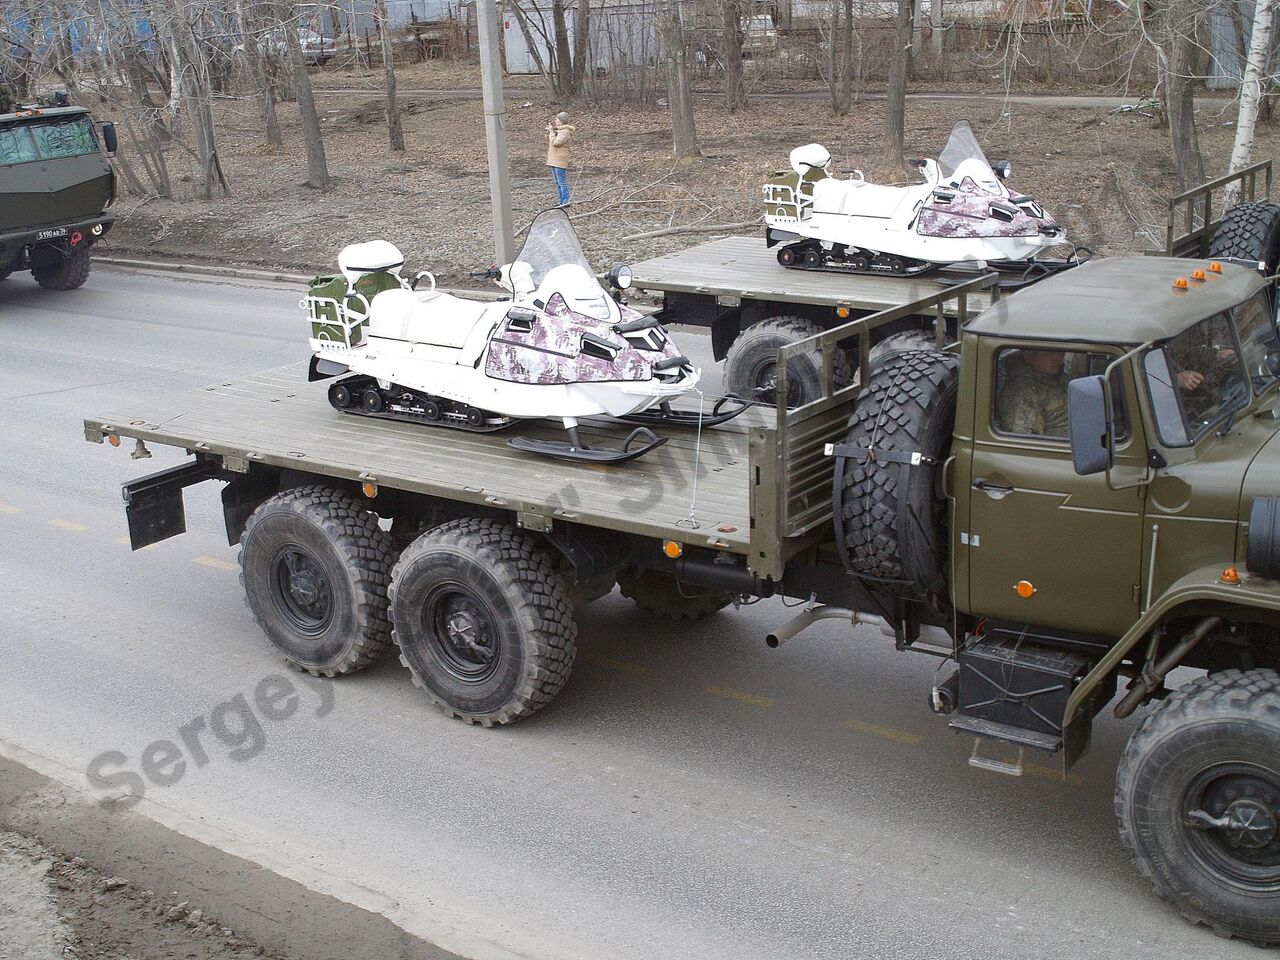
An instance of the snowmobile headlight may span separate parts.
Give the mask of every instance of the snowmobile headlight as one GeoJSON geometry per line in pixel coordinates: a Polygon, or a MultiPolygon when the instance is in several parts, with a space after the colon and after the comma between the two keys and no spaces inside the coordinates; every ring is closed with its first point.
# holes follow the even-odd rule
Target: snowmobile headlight
{"type": "Polygon", "coordinates": [[[625,290],[631,287],[633,277],[631,269],[627,264],[617,263],[612,266],[607,275],[607,279],[611,286],[619,290],[625,290]]]}
{"type": "Polygon", "coordinates": [[[1012,165],[1010,160],[999,160],[993,166],[993,172],[1002,180],[1006,180],[1011,176],[1012,170],[1012,165]]]}

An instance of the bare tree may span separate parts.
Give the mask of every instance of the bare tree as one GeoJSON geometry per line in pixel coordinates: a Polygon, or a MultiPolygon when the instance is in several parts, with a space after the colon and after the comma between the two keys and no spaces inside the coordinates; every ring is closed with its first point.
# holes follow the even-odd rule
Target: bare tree
{"type": "MultiPolygon", "coordinates": [[[[1255,0],[1255,5],[1248,52],[1240,89],[1236,132],[1228,172],[1234,172],[1250,164],[1255,133],[1271,51],[1275,0],[1255,0]]],[[[1237,197],[1236,185],[1232,185],[1224,202],[1230,205],[1237,197]]]]}
{"type": "Polygon", "coordinates": [[[327,190],[330,185],[326,156],[311,84],[307,71],[295,20],[290,19],[285,25],[285,42],[297,97],[303,135],[306,147],[308,173],[307,186],[320,190],[327,190]]]}
{"type": "Polygon", "coordinates": [[[853,0],[828,0],[829,5],[826,69],[828,86],[833,112],[838,116],[847,116],[852,104],[853,76],[855,70],[854,43],[853,0]]]}
{"type": "Polygon", "coordinates": [[[674,155],[677,159],[700,156],[697,137],[687,63],[687,51],[679,0],[656,0],[658,25],[671,119],[674,155]]]}
{"type": "Polygon", "coordinates": [[[266,143],[279,147],[283,142],[276,106],[276,94],[272,67],[268,55],[269,43],[263,43],[261,25],[263,21],[259,8],[260,4],[252,0],[235,0],[236,15],[243,32],[245,58],[253,84],[257,90],[266,143]]]}
{"type": "Polygon", "coordinates": [[[380,38],[381,49],[384,66],[386,93],[386,106],[390,149],[397,152],[405,150],[405,143],[397,97],[394,57],[386,0],[376,0],[375,11],[380,38]]]}
{"type": "Polygon", "coordinates": [[[1144,6],[1141,25],[1156,57],[1164,99],[1175,171],[1181,188],[1188,189],[1204,181],[1205,176],[1195,117],[1194,92],[1197,75],[1195,65],[1200,48],[1196,38],[1209,8],[1196,0],[1149,0],[1144,6]]]}
{"type": "Polygon", "coordinates": [[[746,106],[746,97],[743,82],[742,60],[743,52],[743,35],[742,24],[743,8],[741,0],[720,0],[720,8],[722,23],[722,51],[724,60],[723,89],[726,108],[731,114],[746,106]]]}
{"type": "Polygon", "coordinates": [[[886,162],[900,166],[903,161],[906,89],[912,48],[913,22],[916,0],[897,0],[894,46],[891,54],[886,105],[883,152],[886,162]]]}
{"type": "Polygon", "coordinates": [[[559,99],[571,99],[581,94],[588,57],[591,22],[590,0],[552,0],[549,8],[542,6],[540,0],[508,0],[506,6],[516,21],[534,63],[551,93],[559,99]],[[568,17],[572,10],[572,28],[568,17]]]}

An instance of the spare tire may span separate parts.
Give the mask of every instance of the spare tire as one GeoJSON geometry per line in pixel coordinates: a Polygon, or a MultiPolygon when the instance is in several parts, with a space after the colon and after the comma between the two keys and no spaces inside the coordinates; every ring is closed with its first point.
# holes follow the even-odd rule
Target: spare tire
{"type": "Polygon", "coordinates": [[[848,446],[873,453],[849,456],[835,478],[839,514],[835,519],[849,569],[855,574],[896,595],[918,599],[946,595],[946,504],[937,481],[949,450],[954,424],[960,364],[959,356],[931,349],[892,354],[872,368],[868,385],[860,395],[845,438],[848,446]],[[891,452],[922,455],[919,464],[902,463],[883,455],[891,452]]]}
{"type": "MultiPolygon", "coordinates": [[[[776,316],[755,324],[742,331],[731,346],[726,357],[724,375],[725,392],[758,403],[776,405],[778,401],[776,387],[779,349],[822,333],[822,327],[796,316],[776,316]]],[[[792,408],[803,406],[820,398],[822,394],[822,358],[819,350],[812,349],[793,357],[787,371],[787,407],[792,408]]],[[[846,386],[853,380],[853,369],[843,351],[836,351],[834,361],[834,384],[837,389],[846,386]]]]}
{"type": "Polygon", "coordinates": [[[1249,572],[1270,579],[1280,579],[1280,497],[1256,497],[1252,502],[1247,534],[1246,567],[1249,572]]]}
{"type": "Polygon", "coordinates": [[[1267,275],[1275,273],[1280,262],[1280,204],[1261,202],[1248,202],[1233,206],[1225,212],[1210,244],[1209,255],[1213,257],[1241,259],[1260,263],[1262,272],[1267,275]]]}

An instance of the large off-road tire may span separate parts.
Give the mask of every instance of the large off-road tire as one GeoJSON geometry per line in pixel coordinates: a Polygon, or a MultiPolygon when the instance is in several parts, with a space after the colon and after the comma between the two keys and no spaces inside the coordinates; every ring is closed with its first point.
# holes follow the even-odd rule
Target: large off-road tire
{"type": "Polygon", "coordinates": [[[892,334],[872,345],[869,352],[870,363],[873,367],[883,362],[889,357],[906,352],[935,349],[935,338],[932,331],[908,330],[892,334]]]}
{"type": "Polygon", "coordinates": [[[704,619],[733,603],[732,593],[681,583],[672,575],[662,571],[647,569],[629,569],[618,573],[617,582],[622,595],[632,600],[641,611],[661,619],[671,621],[683,621],[704,619]]]}
{"type": "MultiPolygon", "coordinates": [[[[793,316],[778,316],[756,323],[740,333],[730,347],[725,360],[724,381],[726,392],[747,400],[776,405],[777,355],[781,347],[798,342],[822,332],[815,323],[793,316]]],[[[820,352],[815,349],[793,358],[787,373],[788,385],[786,403],[789,408],[802,406],[820,398],[822,361],[820,352]]],[[[843,351],[837,351],[835,356],[834,379],[837,389],[852,383],[853,369],[843,351]]]]}
{"type": "Polygon", "coordinates": [[[1133,855],[1138,870],[1192,922],[1205,923],[1220,935],[1266,944],[1280,944],[1280,735],[1280,674],[1272,670],[1230,670],[1197,680],[1178,690],[1145,719],[1129,740],[1118,767],[1115,800],[1121,840],[1133,855]],[[1230,825],[1216,826],[1204,822],[1225,819],[1230,825]]]}
{"type": "Polygon", "coordinates": [[[551,701],[568,680],[576,652],[576,626],[563,577],[557,574],[551,555],[532,535],[494,520],[469,518],[448,522],[423,534],[403,552],[393,572],[390,589],[393,636],[415,683],[452,716],[487,726],[509,723],[530,715],[551,701]]]}
{"type": "Polygon", "coordinates": [[[849,564],[856,574],[881,581],[885,590],[917,598],[945,595],[945,562],[947,555],[944,500],[939,494],[937,480],[949,448],[954,422],[959,376],[959,356],[937,351],[914,351],[892,355],[872,369],[869,384],[860,395],[845,440],[856,448],[921,454],[924,459],[918,466],[854,456],[846,460],[843,476],[838,476],[840,512],[835,522],[840,523],[849,564]]]}
{"type": "Polygon", "coordinates": [[[267,500],[250,516],[241,540],[241,580],[249,608],[270,642],[291,666],[315,675],[329,677],[353,672],[370,664],[388,645],[391,631],[387,611],[387,591],[393,560],[390,538],[379,526],[376,517],[354,498],[322,485],[293,488],[267,500]]]}
{"type": "Polygon", "coordinates": [[[1263,274],[1274,274],[1280,264],[1280,204],[1261,202],[1248,202],[1233,206],[1226,211],[1211,241],[1210,257],[1235,258],[1262,263],[1263,274]]]}
{"type": "Polygon", "coordinates": [[[46,266],[33,267],[32,273],[37,282],[47,289],[58,291],[69,291],[80,287],[85,283],[90,273],[90,260],[88,248],[81,248],[67,258],[46,266]]]}

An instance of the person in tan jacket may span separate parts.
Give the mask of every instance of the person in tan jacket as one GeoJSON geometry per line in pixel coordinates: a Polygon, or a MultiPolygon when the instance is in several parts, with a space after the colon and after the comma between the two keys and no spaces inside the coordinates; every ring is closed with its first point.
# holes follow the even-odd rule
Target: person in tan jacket
{"type": "Polygon", "coordinates": [[[569,206],[571,193],[567,173],[570,151],[569,145],[576,128],[569,123],[570,115],[562,110],[547,126],[548,145],[546,162],[551,171],[558,197],[558,206],[569,206]]]}

